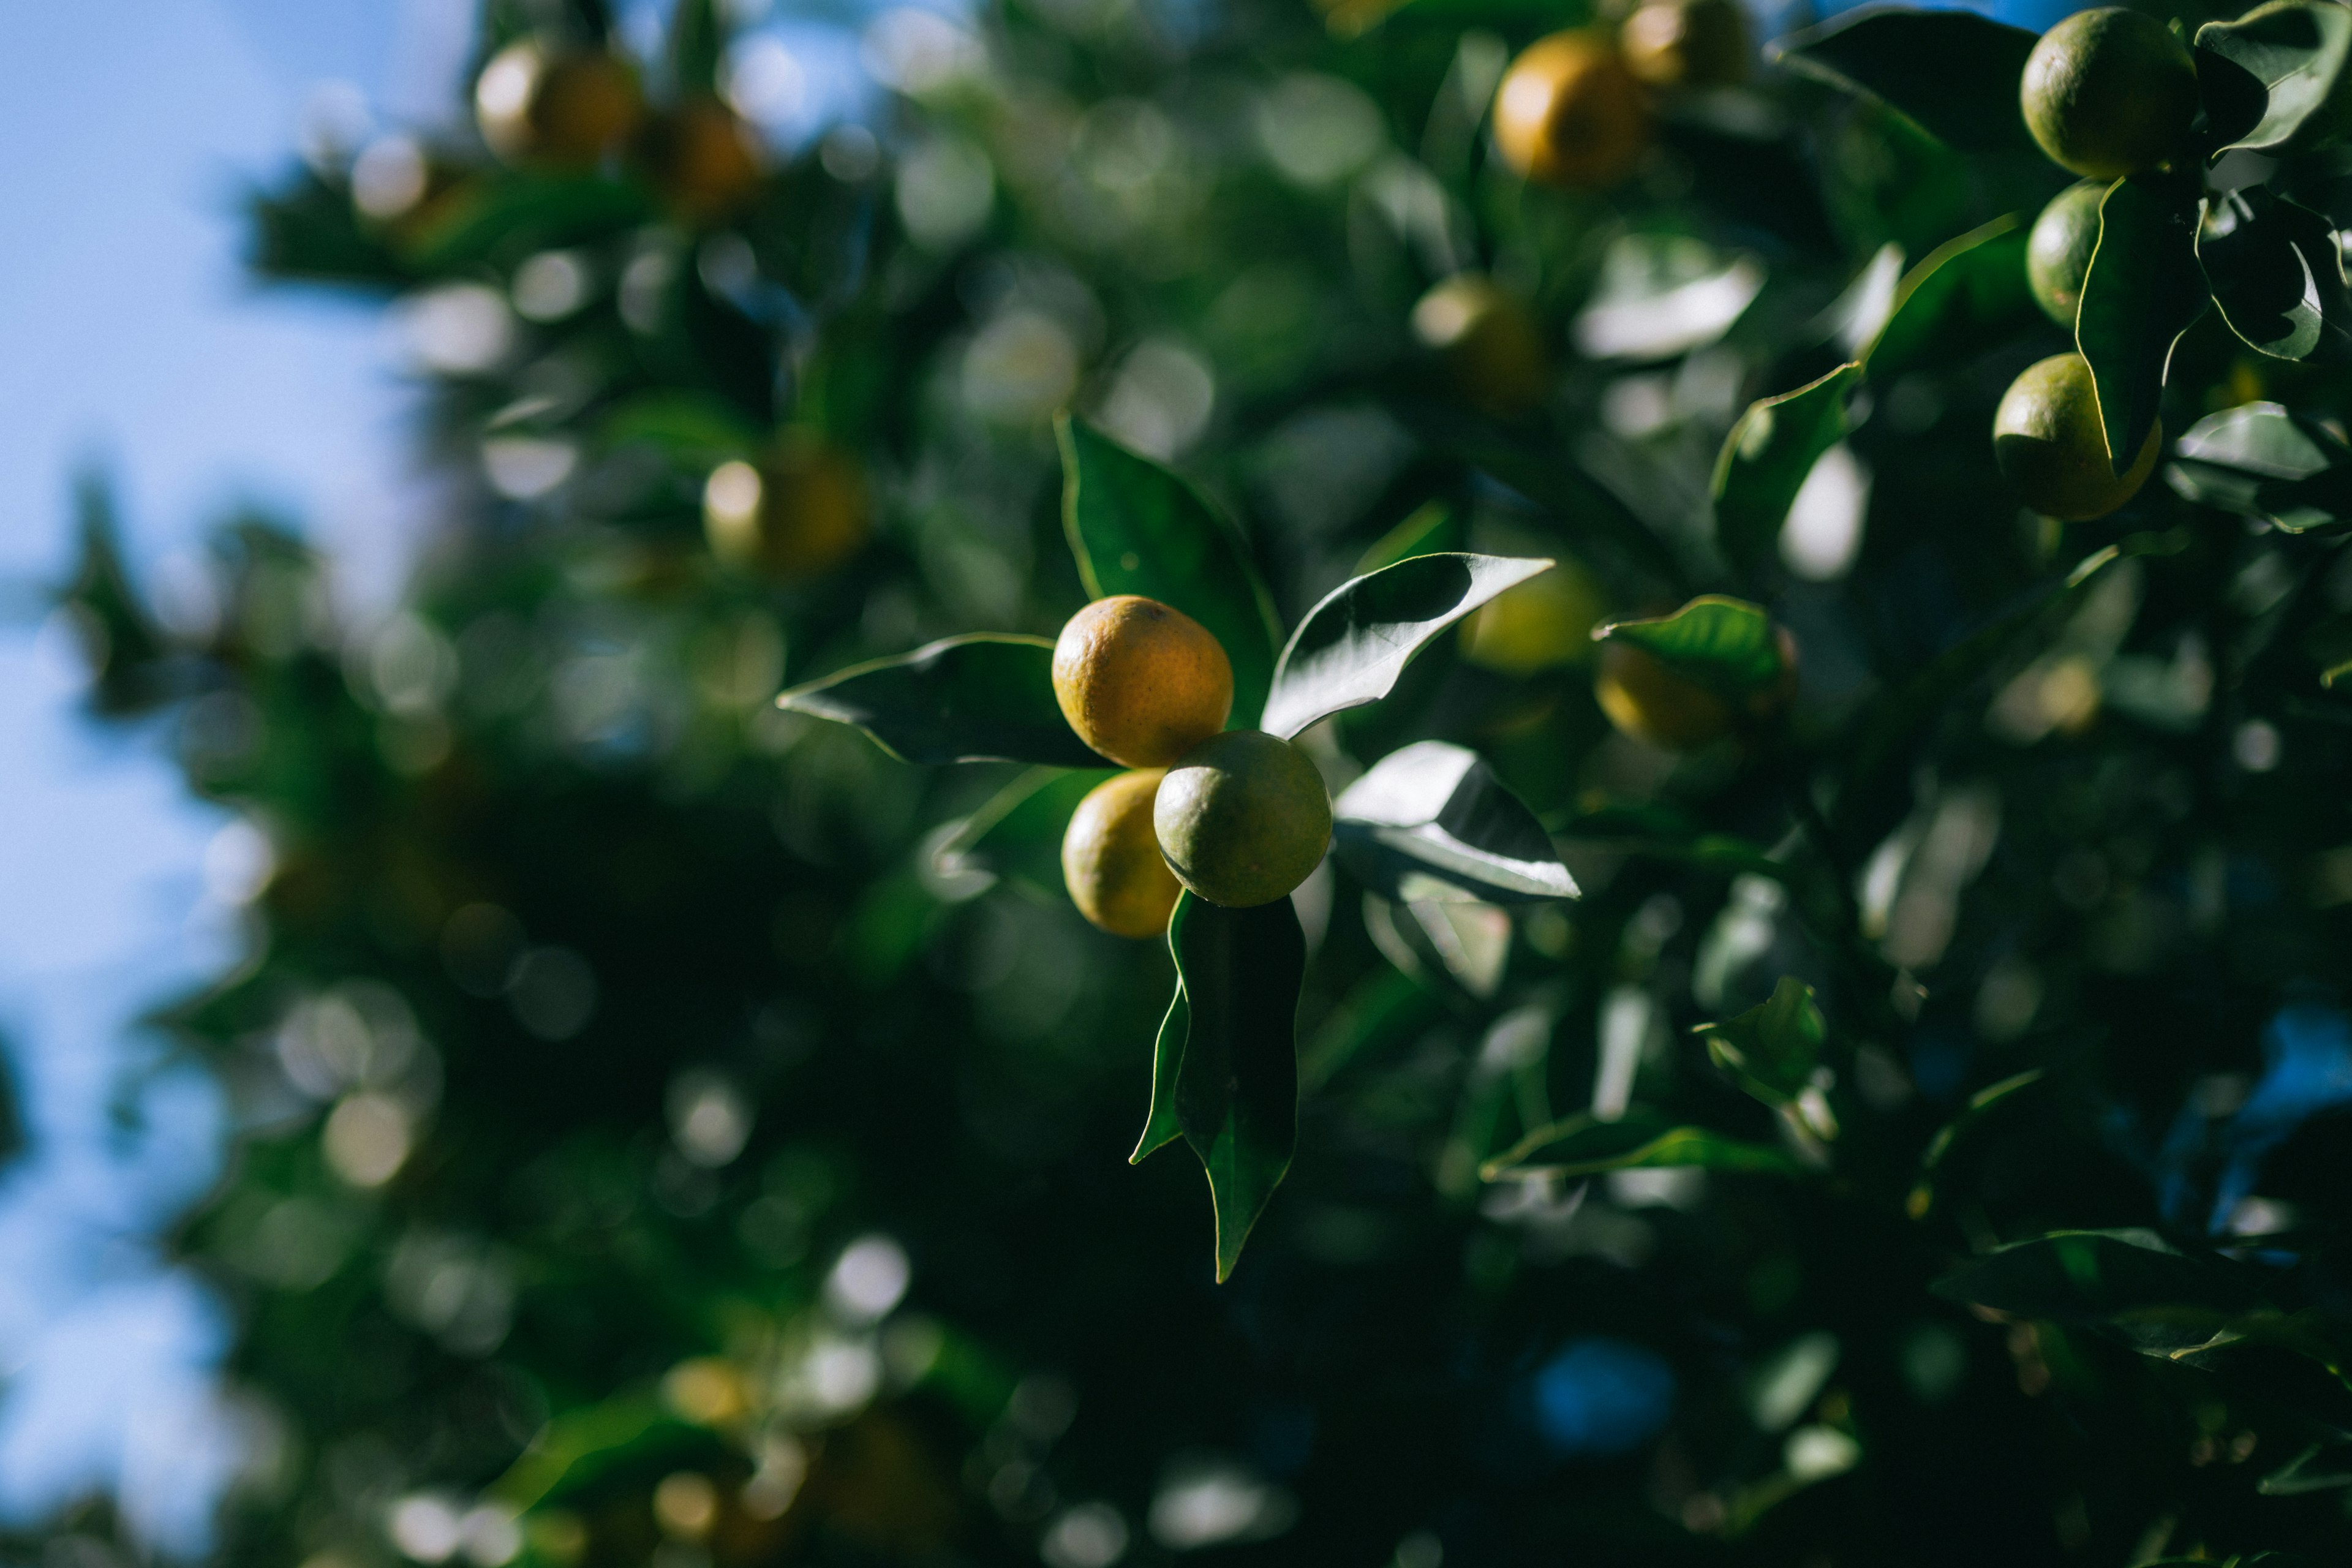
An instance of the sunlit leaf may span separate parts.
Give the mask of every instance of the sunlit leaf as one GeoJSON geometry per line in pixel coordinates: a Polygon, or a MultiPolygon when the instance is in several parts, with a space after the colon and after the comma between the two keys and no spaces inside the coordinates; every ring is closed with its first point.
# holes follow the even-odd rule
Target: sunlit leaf
{"type": "Polygon", "coordinates": [[[1449,552],[1412,557],[1344,584],[1315,605],[1301,621],[1277,661],[1260,728],[1287,739],[1331,713],[1373,702],[1391,690],[1406,665],[1433,638],[1507,589],[1551,568],[1551,561],[1449,552]]]}
{"type": "Polygon", "coordinates": [[[1043,639],[1013,636],[975,635],[941,640],[905,656],[874,660],[785,691],[775,700],[778,707],[856,726],[898,758],[923,763],[1003,760],[1078,768],[1100,768],[1104,761],[1080,742],[1062,716],[1051,680],[1052,645],[1043,639]]]}
{"type": "Polygon", "coordinates": [[[1647,651],[1681,676],[1727,698],[1741,698],[1769,689],[1784,678],[1786,666],[1779,638],[1768,615],[1759,607],[1740,599],[1705,595],[1665,616],[1610,623],[1594,629],[1595,640],[1619,640],[1647,651]]]}
{"type": "Polygon", "coordinates": [[[1848,363],[1799,389],[1752,403],[1734,426],[1719,453],[1711,481],[1717,539],[1728,557],[1750,571],[1770,557],[1792,502],[1821,456],[1850,431],[1847,400],[1862,376],[1862,365],[1848,363]]]}
{"type": "Polygon", "coordinates": [[[2225,147],[2273,153],[2311,145],[2340,133],[2347,117],[2338,91],[2352,48],[2352,12],[2338,5],[2300,0],[2272,0],[2233,20],[2210,22],[2200,27],[2195,38],[2200,88],[2211,125],[2210,139],[2225,147]]]}
{"type": "Polygon", "coordinates": [[[1971,1261],[1937,1282],[1933,1289],[1947,1299],[2019,1316],[2112,1330],[2140,1347],[2170,1352],[2202,1343],[2234,1318],[2269,1304],[2250,1269],[2186,1256],[2146,1230],[2085,1230],[2057,1232],[2000,1247],[1971,1261]]]}
{"type": "Polygon", "coordinates": [[[1897,287],[1893,311],[1863,358],[1868,374],[1884,379],[1978,352],[2040,323],[2024,271],[2029,226],[2020,214],[2007,214],[1941,245],[1905,274],[1897,287]]]}
{"type": "Polygon", "coordinates": [[[2038,35],[1962,11],[1930,11],[1895,7],[1848,14],[1778,41],[1767,52],[1790,68],[1837,86],[1875,96],[1950,146],[1965,150],[2032,150],[2019,103],[2019,80],[2038,35]]]}
{"type": "Polygon", "coordinates": [[[2175,442],[2166,475],[2173,489],[2191,500],[2246,516],[2264,518],[2292,533],[2317,529],[2352,518],[2352,449],[2318,423],[2276,404],[2254,402],[2200,419],[2175,442]]]}
{"type": "MultiPolygon", "coordinates": [[[[1145,1127],[1129,1158],[1133,1164],[1184,1134],[1177,1109],[1177,1086],[1192,1021],[1178,953],[1179,970],[1171,1003],[1154,1039],[1150,1101],[1145,1127]]],[[[1176,936],[1171,916],[1170,942],[1172,953],[1176,952],[1176,936]]],[[[1192,897],[1188,892],[1180,895],[1180,902],[1192,897]]]]}
{"type": "Polygon", "coordinates": [[[1768,1104],[1783,1104],[1812,1086],[1826,1037],[1826,1024],[1811,988],[1790,975],[1781,977],[1769,1000],[1731,1018],[1696,1026],[1713,1062],[1748,1092],[1768,1104]]]}
{"type": "Polygon", "coordinates": [[[2172,347],[2205,308],[2208,292],[2194,255],[2197,207],[2194,189],[2177,181],[2137,176],[2116,182],[2101,203],[2101,235],[2085,279],[2077,320],[2077,343],[2093,374],[2099,410],[2114,469],[2119,473],[2130,468],[2157,420],[2172,347]]]}
{"type": "Polygon", "coordinates": [[[1057,424],[1065,476],[1063,511],[1066,533],[1088,595],[1139,595],[1168,604],[1198,622],[1220,641],[1234,668],[1234,696],[1230,722],[1235,727],[1255,727],[1269,688],[1279,632],[1272,604],[1239,533],[1188,482],[1161,466],[1122,447],[1080,419],[1064,416],[1057,424]]]}
{"type": "Polygon", "coordinates": [[[1582,1112],[1533,1131],[1506,1152],[1484,1163],[1480,1174],[1487,1182],[1521,1176],[1549,1175],[1574,1178],[1619,1169],[1689,1166],[1759,1174],[1796,1175],[1804,1170],[1792,1157],[1773,1147],[1736,1140],[1703,1128],[1675,1124],[1652,1111],[1636,1109],[1617,1121],[1602,1121],[1582,1112]]]}
{"type": "Polygon", "coordinates": [[[1163,1025],[1155,1069],[1155,1103],[1139,1154],[1157,1146],[1150,1141],[1164,1129],[1159,1089],[1170,1036],[1182,1014],[1183,1045],[1173,1079],[1174,1119],[1208,1174],[1215,1215],[1217,1279],[1229,1279],[1244,1242],[1290,1163],[1297,1135],[1297,1065],[1295,1026],[1306,958],[1304,936],[1290,899],[1239,910],[1210,904],[1186,892],[1171,918],[1170,939],[1180,973],[1180,1000],[1163,1025]]]}
{"type": "Polygon", "coordinates": [[[1398,901],[1513,901],[1575,896],[1575,886],[1539,822],[1473,752],[1446,742],[1422,742],[1394,752],[1342,792],[1334,806],[1335,849],[1352,875],[1383,896],[1398,901]]]}

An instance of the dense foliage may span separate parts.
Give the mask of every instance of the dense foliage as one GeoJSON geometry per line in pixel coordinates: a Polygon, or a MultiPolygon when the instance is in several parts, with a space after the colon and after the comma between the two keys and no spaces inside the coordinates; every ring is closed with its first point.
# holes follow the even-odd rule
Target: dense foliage
{"type": "Polygon", "coordinates": [[[662,58],[626,61],[597,0],[493,0],[481,36],[483,132],[323,149],[254,206],[261,272],[383,297],[416,357],[444,514],[398,614],[351,625],[297,533],[256,521],[223,532],[210,598],[152,611],[97,525],[73,587],[105,712],[171,711],[189,781],[267,837],[249,963],[166,1020],[233,1091],[233,1172],[181,1239],[242,1314],[232,1377],[268,1418],[220,1551],[236,1563],[2121,1563],[2345,1550],[2352,1454],[2348,1186],[2352,708],[2329,685],[2352,661],[2342,162],[2352,10],[2300,0],[2135,44],[2185,87],[2147,170],[2102,177],[2065,302],[2050,304],[2035,217],[2069,183],[2019,101],[2033,36],[1958,14],[1885,12],[1755,53],[1706,0],[1597,18],[1507,1],[1007,0],[966,18],[898,10],[866,34],[887,109],[780,155],[739,122],[777,65],[708,0],[680,0],[662,58]],[[1092,595],[1132,590],[1184,609],[1232,656],[1238,722],[1297,735],[1338,798],[1337,852],[1292,899],[1233,911],[1186,896],[1168,946],[1091,930],[1064,896],[1055,847],[1098,768],[1052,706],[1046,641],[1092,595]],[[2079,351],[2078,402],[2011,418],[1996,459],[1994,412],[2021,372],[2079,351]],[[1563,82],[1600,83],[1572,146],[1524,110],[1563,82]]]}

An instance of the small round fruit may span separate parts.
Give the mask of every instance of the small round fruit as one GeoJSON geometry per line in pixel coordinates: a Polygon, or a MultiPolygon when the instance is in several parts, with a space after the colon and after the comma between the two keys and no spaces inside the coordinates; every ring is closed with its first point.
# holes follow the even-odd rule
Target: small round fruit
{"type": "Polygon", "coordinates": [[[1480,607],[1465,625],[1460,656],[1469,663],[1510,675],[1527,675],[1548,668],[1585,662],[1594,655],[1591,629],[1601,617],[1603,605],[1599,588],[1588,573],[1573,560],[1563,560],[1547,572],[1515,585],[1480,607]]]}
{"type": "Polygon", "coordinates": [[[1504,415],[1523,412],[1541,403],[1551,384],[1552,369],[1535,316],[1517,297],[1479,274],[1463,272],[1434,285],[1415,305],[1410,320],[1417,340],[1438,355],[1449,377],[1466,400],[1487,412],[1504,415]]]}
{"type": "Polygon", "coordinates": [[[1165,775],[1153,809],[1156,836],[1162,854],[1183,885],[1209,902],[1234,908],[1267,904],[1289,894],[1313,872],[1328,847],[1332,822],[1330,801],[1318,771],[1303,751],[1263,731],[1236,731],[1215,735],[1192,750],[1165,775]]]}
{"type": "Polygon", "coordinates": [[[696,224],[723,219],[749,203],[758,192],[765,167],[755,132],[725,104],[709,97],[688,99],[656,117],[646,127],[640,150],[646,174],[665,204],[677,216],[696,224]]]}
{"type": "Polygon", "coordinates": [[[1614,42],[1597,28],[1557,32],[1534,43],[1518,56],[1502,79],[1494,104],[1494,133],[1498,153],[1508,166],[1529,180],[1567,188],[1599,188],[1614,183],[1630,170],[1650,143],[1649,111],[1643,89],[1629,70],[1614,42]]]}
{"type": "Polygon", "coordinates": [[[1129,594],[1093,601],[1071,617],[1059,634],[1052,663],[1052,678],[1060,709],[1082,742],[1105,757],[1134,768],[1166,767],[1224,727],[1234,693],[1232,668],[1223,647],[1199,622],[1158,601],[1129,594]]]}
{"type": "Polygon", "coordinates": [[[1749,42],[1745,16],[1737,0],[1651,0],[1638,7],[1623,23],[1619,40],[1627,68],[1637,79],[1659,89],[1705,88],[1727,85],[1744,79],[1749,64],[1749,42]]]}
{"type": "Polygon", "coordinates": [[[2200,102],[2194,62],[2187,47],[2164,24],[2143,13],[2112,5],[2078,12],[2049,29],[2034,47],[2021,77],[2021,106],[2028,129],[2049,157],[2079,175],[2108,180],[2152,168],[2182,153],[2200,102]]]}
{"type": "Polygon", "coordinates": [[[757,466],[738,459],[719,466],[706,482],[703,501],[706,535],[715,555],[738,567],[789,579],[821,574],[856,552],[867,536],[869,513],[865,484],[856,465],[840,450],[811,434],[796,433],[787,437],[757,466]]]}
{"type": "Polygon", "coordinates": [[[1706,688],[1680,675],[1655,656],[1631,644],[1612,640],[1601,644],[1601,662],[1594,687],[1595,700],[1615,728],[1631,737],[1667,750],[1686,751],[1700,748],[1729,732],[1733,718],[1729,704],[1706,688]]]}
{"type": "Polygon", "coordinates": [[[2100,208],[2107,185],[2087,180],[2069,188],[2052,199],[2040,213],[2029,235],[2026,266],[2030,288],[2038,305],[2054,322],[2072,333],[2075,327],[2083,287],[2100,233],[2100,208]]]}
{"type": "Polygon", "coordinates": [[[1066,830],[1060,853],[1066,885],[1079,911],[1095,926],[1122,937],[1149,938],[1162,934],[1182,888],[1160,853],[1154,825],[1154,801],[1166,770],[1153,769],[1123,773],[1097,785],[1081,800],[1066,830]]]}
{"type": "Polygon", "coordinates": [[[2112,468],[2090,368],[2079,354],[2071,353],[2047,358],[2025,369],[2010,386],[1998,407],[1993,425],[1995,454],[2000,471],[2030,508],[2063,521],[2085,521],[2107,515],[2128,501],[2152,472],[2162,443],[2161,425],[2154,425],[2128,471],[2118,476],[2112,468]]]}
{"type": "Polygon", "coordinates": [[[486,65],[476,82],[476,117],[484,140],[499,158],[510,163],[569,172],[593,168],[634,132],[643,110],[636,77],[625,61],[604,50],[571,47],[528,37],[504,47],[486,65]]]}

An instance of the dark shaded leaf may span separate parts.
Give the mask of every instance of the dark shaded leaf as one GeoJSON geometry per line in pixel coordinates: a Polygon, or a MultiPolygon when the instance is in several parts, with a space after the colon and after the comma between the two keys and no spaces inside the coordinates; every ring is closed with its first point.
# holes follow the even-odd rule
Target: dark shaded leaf
{"type": "Polygon", "coordinates": [[[1355,575],[1363,576],[1417,555],[1460,552],[1467,542],[1467,530],[1461,509],[1444,500],[1433,500],[1421,505],[1367,549],[1355,566],[1355,575]]]}
{"type": "Polygon", "coordinates": [[[1768,689],[1782,679],[1787,668],[1777,635],[1767,613],[1755,605],[1727,596],[1705,595],[1665,616],[1609,623],[1594,629],[1596,641],[1620,640],[1649,652],[1678,674],[1726,698],[1739,699],[1768,689]]]}
{"type": "Polygon", "coordinates": [[[1184,1045],[1172,1079],[1175,1121],[1207,1172],[1215,1214],[1217,1279],[1229,1279],[1248,1235],[1287,1169],[1296,1142],[1297,1084],[1296,1017],[1306,958],[1304,935],[1290,899],[1238,910],[1207,903],[1186,892],[1171,918],[1170,939],[1180,973],[1179,999],[1163,1026],[1155,1069],[1154,1109],[1138,1152],[1148,1152],[1155,1132],[1163,1128],[1159,1090],[1170,1037],[1181,1016],[1184,1045]]]}
{"type": "MultiPolygon", "coordinates": [[[[1170,1005],[1154,1041],[1150,1093],[1146,1125],[1129,1160],[1134,1164],[1184,1133],[1177,1112],[1177,1086],[1190,1028],[1190,1015],[1179,956],[1180,969],[1170,1005]]],[[[1171,948],[1175,952],[1176,940],[1171,914],[1171,948]]],[[[1188,892],[1180,895],[1180,902],[1192,896],[1188,892]]]]}
{"type": "Polygon", "coordinates": [[[1965,12],[1894,7],[1847,14],[1776,42],[1767,53],[1787,67],[1831,84],[1875,96],[1948,144],[1959,150],[2032,150],[2035,146],[2024,124],[2019,100],[2019,80],[2038,35],[1965,12]]]}
{"type": "Polygon", "coordinates": [[[1234,727],[1255,727],[1269,688],[1280,626],[1241,536],[1188,482],[1159,464],[1126,449],[1083,421],[1065,415],[1056,424],[1064,466],[1064,520],[1082,582],[1091,597],[1136,594],[1166,603],[1197,621],[1220,641],[1232,664],[1234,679],[1234,727]]]}
{"type": "Polygon", "coordinates": [[[1534,1131],[1509,1150],[1481,1165],[1481,1179],[1491,1181],[1531,1175],[1585,1176],[1618,1169],[1687,1166],[1764,1174],[1796,1175],[1804,1169],[1790,1156],[1775,1148],[1732,1139],[1702,1128],[1675,1124],[1653,1112],[1635,1109],[1618,1121],[1601,1121],[1581,1112],[1534,1131]]]}
{"type": "Polygon", "coordinates": [[[1052,645],[1039,637],[984,634],[942,639],[906,656],[874,660],[786,691],[775,699],[778,707],[857,726],[895,756],[923,764],[1001,759],[1074,768],[1101,768],[1105,762],[1079,741],[1061,714],[1051,679],[1052,645]]]}
{"type": "Polygon", "coordinates": [[[1539,822],[1475,753],[1446,742],[1423,742],[1402,748],[1384,759],[1341,794],[1334,806],[1335,848],[1352,875],[1384,897],[1408,904],[1429,900],[1499,902],[1575,896],[1576,888],[1539,822]]]}
{"type": "Polygon", "coordinates": [[[2145,1230],[2062,1231],[1999,1248],[1969,1262],[1935,1284],[1935,1291],[1946,1299],[2015,1315],[2107,1331],[2145,1351],[2170,1355],[2207,1343],[2234,1318],[2267,1306],[2266,1299],[2249,1272],[2220,1262],[2184,1256],[2145,1230]]]}
{"type": "Polygon", "coordinates": [[[2215,304],[2234,333],[2262,353],[2287,360],[2307,359],[2324,347],[2338,350],[2352,340],[2352,300],[2332,226],[2316,213],[2256,186],[2208,198],[2197,241],[2199,260],[2215,304]]]}
{"type": "Polygon", "coordinates": [[[1728,559],[1751,572],[1770,557],[1790,508],[1819,458],[1849,432],[1847,399],[1863,374],[1860,363],[1848,363],[1796,390],[1751,404],[1733,427],[1718,455],[1712,479],[1717,537],[1728,559]]]}
{"type": "Polygon", "coordinates": [[[718,91],[722,58],[725,52],[727,30],[719,0],[677,0],[669,26],[666,48],[666,62],[674,88],[682,93],[709,94],[718,91]]]}
{"type": "Polygon", "coordinates": [[[935,845],[932,855],[934,871],[949,877],[974,872],[1023,875],[1042,888],[1060,886],[1059,847],[1072,814],[1086,794],[1116,773],[1108,768],[1073,769],[1040,765],[1023,772],[935,845]]]}
{"type": "Polygon", "coordinates": [[[1376,701],[1392,689],[1407,663],[1437,635],[1507,589],[1551,568],[1551,560],[1448,553],[1414,556],[1343,584],[1314,606],[1300,622],[1276,664],[1260,727],[1286,740],[1334,712],[1376,701]]]}
{"type": "Polygon", "coordinates": [[[2231,21],[2205,23],[2194,37],[2200,85],[2214,141],[2221,148],[2275,153],[2316,143],[2340,132],[2347,115],[2337,92],[2352,47],[2352,12],[2341,5],[2301,0],[2273,0],[2231,21]]]}
{"type": "Polygon", "coordinates": [[[2277,404],[2255,402],[2200,419],[2175,442],[2166,479],[2177,491],[2191,500],[2246,516],[2264,518],[2290,532],[2309,531],[2352,517],[2352,451],[2324,426],[2277,404]]]}
{"type": "Polygon", "coordinates": [[[1933,1205],[1934,1173],[1958,1141],[1979,1123],[1991,1109],[2047,1076],[2044,1068],[2032,1068],[1995,1083],[1971,1096],[1963,1110],[1936,1131],[1922,1156],[1920,1176],[1906,1202],[1907,1211],[1915,1219],[1924,1217],[1933,1205]]]}
{"type": "Polygon", "coordinates": [[[2332,689],[2348,673],[2352,673],[2352,614],[2338,614],[2322,620],[2305,632],[2300,641],[2302,648],[2319,666],[2322,687],[2332,689]]]}
{"type": "Polygon", "coordinates": [[[2352,1486],[2352,1445],[2314,1444],[2288,1463],[2264,1476],[2256,1489],[2263,1496],[2289,1496],[2352,1486]]]}
{"type": "Polygon", "coordinates": [[[505,1473],[487,1489],[488,1494],[518,1511],[559,1500],[593,1487],[614,1474],[656,1464],[670,1468],[715,1449],[719,1442],[709,1431],[678,1421],[656,1399],[641,1396],[619,1398],[567,1412],[547,1423],[505,1473]]]}
{"type": "Polygon", "coordinates": [[[1727,1020],[1696,1026],[1713,1062],[1748,1093],[1769,1105],[1784,1105],[1813,1086],[1826,1037],[1826,1025],[1811,988],[1790,975],[1781,977],[1769,1000],[1727,1020]]]}
{"type": "Polygon", "coordinates": [[[1862,359],[1870,376],[1884,378],[1980,350],[2040,323],[2024,269],[2030,227],[2021,214],[2008,214],[1939,246],[1908,271],[1899,283],[1892,313],[1862,359]]]}
{"type": "Polygon", "coordinates": [[[2182,183],[2137,176],[2116,182],[2101,204],[2101,235],[2085,279],[2077,321],[2076,342],[2093,372],[2099,410],[2113,467],[2119,474],[2131,467],[2157,419],[2172,347],[2204,309],[2209,293],[2195,258],[2196,199],[2192,189],[2182,183]]]}

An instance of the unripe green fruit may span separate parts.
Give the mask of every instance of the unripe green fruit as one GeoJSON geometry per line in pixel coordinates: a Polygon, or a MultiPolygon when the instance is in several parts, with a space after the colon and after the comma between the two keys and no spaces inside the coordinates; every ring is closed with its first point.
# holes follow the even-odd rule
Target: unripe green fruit
{"type": "Polygon", "coordinates": [[[1259,731],[1234,731],[1215,735],[1187,752],[1161,781],[1154,808],[1154,826],[1161,852],[1182,884],[1210,903],[1249,908],[1286,897],[1312,873],[1328,847],[1332,823],[1329,797],[1315,763],[1293,744],[1259,731]]]}
{"type": "Polygon", "coordinates": [[[2050,29],[2034,47],[2021,77],[2021,107],[2028,129],[2050,158],[2080,175],[2108,180],[2154,168],[2183,153],[2200,101],[2195,66],[2188,48],[2163,24],[2142,13],[2112,6],[2078,12],[2050,29]]]}
{"type": "Polygon", "coordinates": [[[2004,476],[2030,508],[2064,521],[2085,521],[2107,515],[2129,500],[2153,470],[2162,442],[2160,424],[2153,426],[2129,470],[2118,476],[2112,468],[2090,369],[2080,354],[2069,353],[2040,361],[2017,376],[1997,409],[1993,429],[1996,459],[2004,476]]]}
{"type": "Polygon", "coordinates": [[[2029,237],[2026,266],[2030,287],[2038,306],[2057,324],[2072,333],[2075,327],[2084,284],[2100,235],[2100,207],[2108,185],[2085,180],[2051,199],[2035,221],[2029,237]]]}

